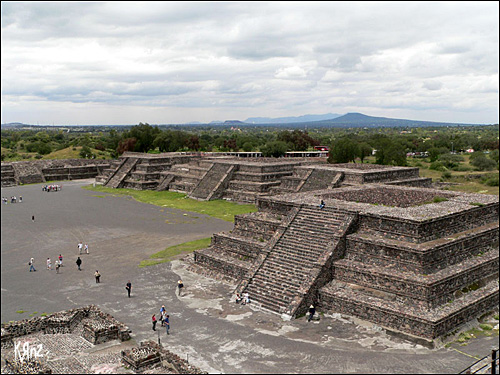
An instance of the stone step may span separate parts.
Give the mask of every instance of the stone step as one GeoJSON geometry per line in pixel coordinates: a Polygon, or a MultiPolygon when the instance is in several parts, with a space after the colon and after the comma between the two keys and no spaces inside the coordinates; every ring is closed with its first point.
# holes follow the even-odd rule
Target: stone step
{"type": "Polygon", "coordinates": [[[429,274],[480,254],[493,246],[498,246],[498,236],[499,222],[488,224],[461,232],[451,236],[419,244],[386,238],[376,232],[364,230],[347,236],[346,251],[346,258],[353,260],[362,261],[383,266],[396,266],[409,271],[429,274]]]}
{"type": "Polygon", "coordinates": [[[498,308],[498,301],[499,291],[498,280],[491,281],[483,287],[453,300],[448,303],[433,309],[429,309],[416,306],[410,306],[406,303],[378,298],[351,288],[348,284],[335,281],[320,289],[319,293],[320,297],[322,310],[326,312],[339,313],[355,316],[372,322],[387,328],[412,334],[421,337],[432,339],[442,335],[485,312],[498,308]]]}
{"type": "Polygon", "coordinates": [[[320,254],[295,253],[285,252],[281,252],[274,254],[276,250],[273,250],[273,257],[269,256],[268,260],[270,261],[274,259],[281,259],[285,262],[298,262],[303,264],[312,265],[316,263],[320,256],[320,254]]]}
{"type": "Polygon", "coordinates": [[[261,302],[265,302],[269,304],[276,303],[281,307],[285,307],[289,305],[289,303],[293,300],[294,294],[289,292],[277,290],[266,289],[260,288],[252,290],[249,285],[248,292],[250,297],[261,302]]]}
{"type": "Polygon", "coordinates": [[[436,304],[461,289],[482,280],[490,278],[498,274],[499,253],[498,249],[494,249],[481,256],[471,258],[432,274],[424,275],[402,270],[400,267],[386,267],[357,262],[346,259],[336,260],[334,264],[336,278],[343,281],[377,289],[385,292],[403,295],[416,300],[425,300],[431,303],[436,304]]]}
{"type": "Polygon", "coordinates": [[[300,283],[285,277],[280,278],[276,279],[270,279],[264,275],[260,275],[252,278],[252,283],[268,293],[278,293],[289,296],[293,296],[300,286],[300,283]]]}

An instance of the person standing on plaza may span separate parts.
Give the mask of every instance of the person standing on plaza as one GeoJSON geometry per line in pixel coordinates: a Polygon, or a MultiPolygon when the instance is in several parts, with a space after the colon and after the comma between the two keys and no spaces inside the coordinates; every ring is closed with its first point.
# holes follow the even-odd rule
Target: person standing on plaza
{"type": "Polygon", "coordinates": [[[131,296],[131,291],[132,285],[130,280],[129,279],[126,285],[126,287],[128,294],[129,299],[131,296]]]}
{"type": "Polygon", "coordinates": [[[170,325],[169,319],[169,315],[166,315],[165,320],[166,331],[167,335],[169,335],[170,325]]]}
{"type": "Polygon", "coordinates": [[[63,257],[61,253],[58,258],[59,259],[59,263],[62,268],[63,265],[63,257]]]}
{"type": "Polygon", "coordinates": [[[309,312],[308,322],[310,322],[312,320],[316,310],[314,306],[315,305],[310,305],[310,307],[308,312],[309,312]]]}
{"type": "Polygon", "coordinates": [[[81,240],[78,244],[79,254],[80,256],[82,253],[82,248],[83,246],[81,240]]]}
{"type": "Polygon", "coordinates": [[[101,276],[98,270],[96,270],[95,273],[96,283],[100,283],[100,276],[101,276]]]}
{"type": "Polygon", "coordinates": [[[47,270],[51,270],[51,262],[50,258],[47,258],[46,265],[47,263],[47,270]]]}
{"type": "Polygon", "coordinates": [[[35,222],[35,217],[36,216],[32,215],[32,222],[35,222]]]}
{"type": "Polygon", "coordinates": [[[166,313],[166,309],[164,305],[162,305],[162,307],[160,309],[160,319],[161,325],[163,328],[164,324],[164,318],[166,313]]]}
{"type": "Polygon", "coordinates": [[[88,245],[86,242],[84,247],[86,254],[89,254],[88,245]]]}
{"type": "Polygon", "coordinates": [[[56,273],[59,274],[60,264],[61,263],[57,260],[56,259],[55,265],[56,273]]]}
{"type": "Polygon", "coordinates": [[[152,327],[153,331],[156,331],[156,324],[157,322],[155,314],[153,314],[152,317],[152,322],[153,326],[152,327]]]}
{"type": "Polygon", "coordinates": [[[29,262],[30,267],[29,272],[36,271],[36,269],[34,267],[34,258],[32,257],[29,262]]]}
{"type": "Polygon", "coordinates": [[[178,283],[179,296],[181,296],[182,289],[184,286],[182,280],[179,280],[178,283]]]}
{"type": "Polygon", "coordinates": [[[78,270],[81,271],[81,267],[82,261],[79,256],[76,261],[77,267],[78,265],[78,270]]]}

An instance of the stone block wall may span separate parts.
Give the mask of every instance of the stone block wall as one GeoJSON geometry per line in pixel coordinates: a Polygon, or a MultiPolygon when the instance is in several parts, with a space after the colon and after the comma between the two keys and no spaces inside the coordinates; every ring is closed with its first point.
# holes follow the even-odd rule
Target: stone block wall
{"type": "Polygon", "coordinates": [[[125,341],[130,339],[130,332],[129,328],[117,320],[109,314],[102,312],[96,305],[91,305],[86,307],[71,309],[51,314],[44,317],[36,317],[19,321],[6,323],[2,323],[1,328],[1,342],[2,348],[12,346],[14,338],[23,336],[42,331],[45,333],[70,333],[76,325],[81,322],[83,318],[89,318],[93,320],[110,324],[116,327],[118,332],[116,338],[125,341]]]}
{"type": "Polygon", "coordinates": [[[140,343],[139,347],[128,350],[122,351],[122,360],[124,364],[133,368],[135,372],[142,372],[148,370],[160,373],[193,374],[207,374],[204,371],[188,363],[188,361],[181,358],[163,347],[152,341],[145,341],[140,343]]]}
{"type": "Polygon", "coordinates": [[[413,272],[421,274],[429,274],[461,262],[473,256],[477,256],[491,248],[498,248],[499,237],[498,224],[493,224],[488,226],[470,230],[463,235],[447,240],[437,240],[426,246],[420,246],[409,243],[395,241],[384,238],[378,238],[372,234],[353,234],[347,237],[346,258],[355,261],[362,261],[381,266],[395,266],[404,271],[413,272]]]}

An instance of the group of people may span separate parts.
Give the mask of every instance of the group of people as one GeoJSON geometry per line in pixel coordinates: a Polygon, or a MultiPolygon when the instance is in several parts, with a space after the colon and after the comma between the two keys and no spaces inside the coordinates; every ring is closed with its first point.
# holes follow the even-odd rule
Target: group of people
{"type": "Polygon", "coordinates": [[[241,302],[242,305],[246,305],[246,304],[250,303],[250,301],[249,294],[246,292],[242,294],[244,295],[240,295],[239,293],[236,293],[235,301],[237,304],[241,302]]]}
{"type": "MultiPolygon", "coordinates": [[[[17,197],[15,196],[11,196],[10,199],[10,203],[17,203],[17,197]]],[[[8,204],[8,200],[7,197],[2,197],[2,203],[7,204],[8,204]]],[[[19,203],[22,203],[22,196],[20,196],[19,199],[19,203]]]]}
{"type": "Polygon", "coordinates": [[[54,185],[45,185],[42,187],[42,191],[46,191],[49,192],[54,191],[58,191],[62,189],[62,187],[61,185],[57,185],[53,184],[54,185]]]}
{"type": "Polygon", "coordinates": [[[86,242],[84,246],[81,241],[78,244],[79,254],[81,255],[83,250],[87,254],[89,254],[89,248],[87,243],[86,242]]]}
{"type": "MultiPolygon", "coordinates": [[[[170,325],[170,321],[169,316],[166,311],[165,305],[161,305],[163,306],[160,309],[160,322],[162,327],[166,327],[166,331],[167,335],[169,335],[170,325]]],[[[153,331],[156,331],[156,327],[157,321],[156,314],[152,314],[152,322],[153,326],[152,327],[153,331]]]]}
{"type": "MultiPolygon", "coordinates": [[[[55,267],[56,273],[59,273],[59,269],[63,266],[63,257],[60,253],[55,262],[55,267]]],[[[36,270],[34,266],[35,261],[33,257],[31,257],[29,263],[28,261],[29,268],[29,272],[36,272],[36,270]]],[[[49,258],[47,258],[46,265],[46,269],[48,270],[52,270],[52,260],[49,258]]]]}

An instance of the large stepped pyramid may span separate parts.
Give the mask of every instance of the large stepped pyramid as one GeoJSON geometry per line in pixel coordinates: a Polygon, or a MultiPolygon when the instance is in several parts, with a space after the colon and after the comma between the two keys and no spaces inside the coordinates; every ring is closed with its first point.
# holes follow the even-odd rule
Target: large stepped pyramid
{"type": "Polygon", "coordinates": [[[324,312],[348,314],[375,323],[386,329],[426,341],[431,341],[498,307],[499,285],[498,277],[499,255],[498,196],[454,192],[392,184],[354,185],[301,193],[262,197],[257,200],[258,212],[236,217],[234,230],[225,236],[214,235],[211,248],[197,252],[196,262],[222,274],[228,274],[239,283],[234,293],[248,292],[253,305],[289,318],[303,315],[311,303],[324,312]],[[322,210],[318,205],[322,199],[327,204],[322,210]]]}

